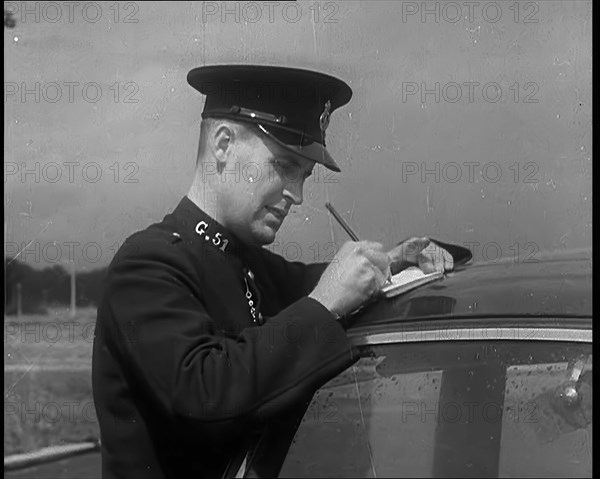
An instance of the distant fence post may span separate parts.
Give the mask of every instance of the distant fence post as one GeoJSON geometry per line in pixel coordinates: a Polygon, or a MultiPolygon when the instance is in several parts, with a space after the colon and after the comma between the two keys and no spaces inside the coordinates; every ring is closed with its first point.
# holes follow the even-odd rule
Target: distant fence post
{"type": "Polygon", "coordinates": [[[76,315],[76,280],[75,263],[74,258],[71,265],[71,316],[73,319],[76,315]]]}
{"type": "Polygon", "coordinates": [[[17,318],[21,320],[22,312],[22,287],[21,282],[18,282],[16,286],[17,288],[17,318]]]}

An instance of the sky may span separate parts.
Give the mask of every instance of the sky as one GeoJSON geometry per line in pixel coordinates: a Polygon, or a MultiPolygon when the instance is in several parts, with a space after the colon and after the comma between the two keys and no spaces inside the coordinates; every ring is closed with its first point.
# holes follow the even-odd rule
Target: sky
{"type": "Polygon", "coordinates": [[[332,113],[326,144],[343,171],[332,175],[322,168],[306,182],[304,204],[293,209],[270,248],[288,259],[309,262],[327,260],[348,237],[331,219],[323,205],[330,200],[362,238],[379,241],[389,248],[408,236],[426,235],[467,245],[478,262],[511,256],[517,261],[533,260],[543,252],[591,247],[592,204],[591,81],[591,1],[499,2],[499,9],[487,2],[453,2],[230,2],[225,10],[222,2],[82,2],[70,7],[68,2],[5,2],[17,21],[14,29],[4,29],[4,188],[5,252],[37,268],[74,261],[79,272],[107,266],[119,245],[131,234],[165,217],[188,191],[194,170],[203,97],[186,83],[187,71],[201,65],[233,63],[281,65],[312,69],[339,76],[354,89],[351,103],[332,113]]]}

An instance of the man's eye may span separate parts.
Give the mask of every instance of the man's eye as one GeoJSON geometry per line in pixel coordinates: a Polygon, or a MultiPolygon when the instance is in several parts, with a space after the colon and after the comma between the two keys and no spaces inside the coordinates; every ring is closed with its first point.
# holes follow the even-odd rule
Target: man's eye
{"type": "Polygon", "coordinates": [[[293,162],[288,161],[284,159],[283,160],[279,159],[274,159],[273,164],[275,167],[282,168],[284,175],[290,179],[298,179],[302,178],[304,180],[309,176],[311,176],[312,172],[304,174],[300,177],[300,167],[293,162]]]}
{"type": "Polygon", "coordinates": [[[289,171],[293,168],[294,168],[294,165],[284,160],[274,160],[273,164],[277,167],[283,168],[284,170],[289,171]]]}

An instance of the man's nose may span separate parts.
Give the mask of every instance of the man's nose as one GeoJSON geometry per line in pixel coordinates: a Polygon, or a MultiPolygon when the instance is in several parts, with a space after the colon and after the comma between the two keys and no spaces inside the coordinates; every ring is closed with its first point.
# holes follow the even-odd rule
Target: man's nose
{"type": "Polygon", "coordinates": [[[303,189],[304,179],[299,179],[297,180],[292,180],[288,181],[284,189],[284,195],[290,199],[294,205],[301,205],[303,201],[303,189]]]}

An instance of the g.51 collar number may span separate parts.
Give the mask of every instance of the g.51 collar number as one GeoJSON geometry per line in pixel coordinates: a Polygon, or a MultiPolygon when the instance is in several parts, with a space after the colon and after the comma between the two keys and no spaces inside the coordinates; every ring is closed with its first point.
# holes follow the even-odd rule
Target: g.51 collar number
{"type": "Polygon", "coordinates": [[[205,234],[209,226],[205,221],[200,221],[196,226],[195,230],[197,234],[204,238],[207,242],[212,240],[212,244],[220,249],[221,249],[224,253],[228,244],[228,239],[221,237],[223,233],[216,232],[212,238],[207,234],[205,234]]]}

